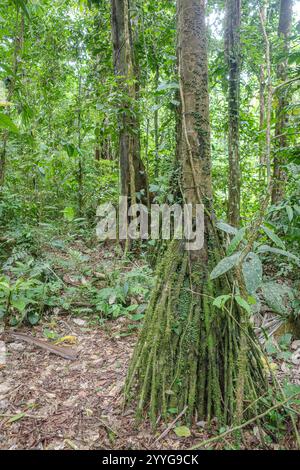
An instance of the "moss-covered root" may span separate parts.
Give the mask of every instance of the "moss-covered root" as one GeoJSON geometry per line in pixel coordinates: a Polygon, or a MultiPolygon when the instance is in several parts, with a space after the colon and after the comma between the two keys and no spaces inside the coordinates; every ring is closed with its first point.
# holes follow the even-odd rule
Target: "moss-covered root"
{"type": "Polygon", "coordinates": [[[238,383],[242,366],[244,375],[243,390],[243,401],[247,406],[247,417],[251,412],[251,405],[264,390],[266,385],[260,356],[253,344],[255,337],[250,325],[240,324],[241,316],[238,307],[234,304],[231,310],[231,314],[223,313],[213,306],[213,299],[220,294],[218,285],[209,282],[206,275],[202,275],[200,266],[192,263],[181,242],[173,240],[157,271],[157,282],[147,311],[143,328],[132,358],[125,386],[125,400],[137,399],[137,413],[140,418],[146,410],[150,415],[151,420],[154,425],[159,415],[166,417],[170,408],[182,411],[187,405],[189,418],[195,415],[207,420],[217,416],[220,422],[232,423],[236,412],[243,413],[243,405],[237,395],[241,392],[238,383]],[[241,361],[241,354],[246,350],[246,360],[241,361]]]}

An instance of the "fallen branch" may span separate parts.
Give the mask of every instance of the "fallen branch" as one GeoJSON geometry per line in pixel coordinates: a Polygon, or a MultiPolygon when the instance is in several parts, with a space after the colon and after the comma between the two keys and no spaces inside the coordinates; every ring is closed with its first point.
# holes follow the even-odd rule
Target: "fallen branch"
{"type": "Polygon", "coordinates": [[[10,333],[10,334],[13,338],[27,342],[31,344],[33,344],[49,352],[60,356],[66,359],[71,360],[76,360],[78,355],[78,354],[75,350],[71,348],[61,347],[56,345],[52,345],[45,341],[37,339],[31,336],[28,336],[24,334],[20,333],[10,333]]]}
{"type": "Polygon", "coordinates": [[[167,436],[167,435],[172,429],[176,423],[186,412],[188,408],[188,406],[186,406],[180,414],[174,419],[163,433],[155,440],[154,444],[155,444],[160,440],[167,436]]]}
{"type": "Polygon", "coordinates": [[[30,419],[47,419],[47,417],[46,416],[38,415],[29,415],[25,413],[15,414],[10,414],[4,413],[2,414],[1,412],[0,417],[1,418],[10,418],[8,419],[14,418],[19,416],[19,419],[29,418],[30,419]]]}

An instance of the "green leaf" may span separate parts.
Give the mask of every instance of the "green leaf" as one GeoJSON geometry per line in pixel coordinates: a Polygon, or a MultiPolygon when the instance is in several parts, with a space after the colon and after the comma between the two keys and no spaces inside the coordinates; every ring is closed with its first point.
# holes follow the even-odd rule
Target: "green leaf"
{"type": "Polygon", "coordinates": [[[140,313],[136,313],[138,314],[131,315],[131,320],[134,321],[138,321],[143,319],[144,318],[144,314],[140,313]]]}
{"type": "Polygon", "coordinates": [[[8,65],[6,63],[0,62],[0,68],[4,69],[9,75],[13,75],[14,72],[12,68],[8,65]]]}
{"type": "Polygon", "coordinates": [[[11,301],[11,305],[21,313],[23,313],[26,308],[26,307],[28,303],[27,299],[23,298],[18,298],[16,299],[12,299],[11,301]]]}
{"type": "Polygon", "coordinates": [[[278,347],[276,347],[273,341],[273,338],[269,339],[268,339],[265,344],[265,348],[268,355],[272,355],[277,353],[278,351],[278,347]]]}
{"type": "Polygon", "coordinates": [[[292,305],[294,298],[294,294],[291,288],[284,284],[280,284],[273,281],[262,284],[262,294],[264,298],[266,303],[275,313],[286,316],[292,312],[292,305]]]}
{"type": "Polygon", "coordinates": [[[169,89],[179,89],[179,84],[175,82],[163,82],[161,83],[160,83],[157,89],[157,91],[161,91],[169,89]]]}
{"type": "Polygon", "coordinates": [[[241,252],[238,252],[229,257],[227,257],[221,260],[211,273],[210,278],[212,280],[217,278],[224,274],[234,267],[238,263],[240,258],[241,252]]]}
{"type": "Polygon", "coordinates": [[[293,336],[291,333],[287,333],[283,335],[282,335],[279,340],[278,345],[279,343],[280,348],[285,349],[289,349],[293,336]]]}
{"type": "Polygon", "coordinates": [[[175,427],[174,431],[177,436],[180,437],[189,437],[191,436],[191,432],[189,428],[185,426],[177,426],[179,427],[175,427]]]}
{"type": "Polygon", "coordinates": [[[10,117],[5,114],[1,113],[0,114],[0,128],[5,129],[7,129],[14,133],[18,133],[19,131],[17,127],[13,122],[10,117]]]}
{"type": "Polygon", "coordinates": [[[3,290],[8,290],[9,292],[10,288],[10,285],[6,282],[2,281],[4,282],[0,282],[0,288],[5,289],[3,290]]]}
{"type": "Polygon", "coordinates": [[[284,360],[285,361],[289,361],[291,359],[292,353],[289,351],[282,351],[277,354],[278,359],[284,360]]]}
{"type": "Polygon", "coordinates": [[[26,414],[23,412],[21,412],[11,417],[7,422],[9,424],[10,424],[19,420],[23,418],[26,414]]]}
{"type": "Polygon", "coordinates": [[[72,222],[74,220],[75,216],[75,211],[73,207],[66,207],[63,211],[64,218],[69,222],[72,222]]]}
{"type": "Polygon", "coordinates": [[[249,296],[247,300],[250,306],[251,305],[256,305],[257,303],[257,299],[255,297],[251,296],[249,296]]]}
{"type": "Polygon", "coordinates": [[[37,312],[30,312],[29,314],[28,312],[27,318],[28,320],[31,325],[35,325],[39,322],[40,316],[37,312]]]}
{"type": "Polygon", "coordinates": [[[153,112],[155,112],[159,110],[163,105],[163,103],[159,103],[161,104],[157,104],[151,107],[150,110],[153,112]]]}
{"type": "Polygon", "coordinates": [[[271,247],[267,245],[263,245],[258,248],[257,253],[262,254],[268,252],[288,257],[288,258],[292,259],[298,263],[300,263],[300,259],[295,255],[292,253],[288,251],[275,248],[271,247]]]}
{"type": "Polygon", "coordinates": [[[132,312],[136,310],[137,310],[138,306],[137,304],[132,304],[134,305],[131,305],[127,307],[126,306],[126,311],[128,312],[132,312]]]}
{"type": "MultiPolygon", "coordinates": [[[[178,409],[176,408],[168,408],[168,413],[172,414],[176,414],[178,413],[178,409]]],[[[168,391],[164,392],[167,394],[168,394],[168,391]]]]}
{"type": "Polygon", "coordinates": [[[272,230],[265,226],[262,226],[263,229],[266,234],[279,248],[284,249],[285,249],[285,245],[284,243],[272,230]]]}
{"type": "Polygon", "coordinates": [[[46,328],[43,331],[43,335],[48,339],[54,340],[58,339],[59,336],[58,333],[55,332],[46,328]]]}
{"type": "Polygon", "coordinates": [[[224,222],[218,222],[216,225],[218,229],[219,229],[229,234],[236,235],[238,231],[236,228],[224,222]]]}
{"type": "Polygon", "coordinates": [[[293,206],[295,211],[296,211],[299,216],[300,214],[300,206],[296,204],[293,206]]]}
{"type": "Polygon", "coordinates": [[[245,310],[250,314],[252,313],[251,308],[247,301],[240,296],[236,295],[235,298],[236,302],[245,310]]]}
{"type": "Polygon", "coordinates": [[[286,211],[290,222],[292,222],[293,218],[294,215],[293,210],[290,206],[286,206],[286,211]]]}
{"type": "Polygon", "coordinates": [[[231,242],[227,249],[227,255],[229,256],[233,254],[240,244],[244,237],[246,230],[246,228],[243,228],[239,230],[234,237],[231,242]]]}
{"type": "MultiPolygon", "coordinates": [[[[297,393],[299,393],[300,395],[300,385],[288,382],[285,382],[284,385],[284,392],[287,397],[289,397],[293,396],[297,393]]],[[[291,403],[295,403],[295,397],[292,402],[291,400],[291,403]]],[[[299,401],[298,399],[297,402],[299,401]]]]}
{"type": "Polygon", "coordinates": [[[30,19],[29,11],[28,10],[24,0],[13,0],[16,6],[21,8],[26,16],[27,16],[28,19],[30,19]]]}
{"type": "Polygon", "coordinates": [[[76,154],[76,147],[72,144],[68,143],[63,146],[64,149],[67,153],[69,157],[75,156],[73,155],[76,154]]]}
{"type": "Polygon", "coordinates": [[[259,257],[255,253],[251,252],[247,257],[243,263],[242,267],[244,279],[247,290],[250,295],[254,294],[257,290],[262,284],[263,273],[263,269],[261,261],[259,257]]]}
{"type": "Polygon", "coordinates": [[[221,309],[223,308],[226,303],[231,297],[231,295],[221,295],[214,300],[213,305],[218,308],[221,309]]]}
{"type": "Polygon", "coordinates": [[[141,314],[145,312],[148,306],[148,304],[144,303],[146,304],[141,304],[138,306],[137,313],[140,313],[141,314]]]}
{"type": "Polygon", "coordinates": [[[157,192],[161,189],[160,188],[159,186],[154,184],[150,184],[149,187],[150,192],[157,192]]]}

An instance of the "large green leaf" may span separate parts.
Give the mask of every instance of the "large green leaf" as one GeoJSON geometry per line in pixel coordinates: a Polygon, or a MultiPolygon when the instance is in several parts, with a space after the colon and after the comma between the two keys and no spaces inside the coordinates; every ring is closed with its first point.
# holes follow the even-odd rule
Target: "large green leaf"
{"type": "Polygon", "coordinates": [[[228,300],[232,298],[232,296],[227,294],[228,295],[222,295],[218,297],[214,300],[213,305],[220,309],[222,309],[225,305],[228,300]]]}
{"type": "Polygon", "coordinates": [[[177,436],[180,437],[189,437],[191,436],[191,432],[189,428],[185,426],[177,426],[179,427],[175,427],[174,431],[177,436]]]}
{"type": "Polygon", "coordinates": [[[288,251],[275,248],[271,247],[267,245],[263,245],[258,248],[257,253],[264,254],[262,253],[267,253],[267,252],[280,255],[285,256],[291,259],[292,259],[298,263],[300,263],[300,259],[295,255],[292,253],[288,251]]]}
{"type": "Polygon", "coordinates": [[[294,299],[294,295],[293,291],[289,286],[272,281],[262,284],[262,294],[268,306],[275,312],[282,315],[287,315],[291,313],[292,309],[292,303],[294,299]]]}
{"type": "Polygon", "coordinates": [[[238,231],[236,228],[224,222],[221,222],[221,221],[216,224],[217,228],[229,234],[236,235],[238,231]]]}
{"type": "Polygon", "coordinates": [[[236,249],[237,249],[241,242],[244,238],[245,232],[246,232],[246,228],[241,228],[236,234],[232,240],[227,250],[227,255],[229,256],[233,254],[236,249]]]}
{"type": "Polygon", "coordinates": [[[229,271],[231,269],[238,264],[240,258],[241,252],[237,252],[231,256],[225,258],[221,260],[211,273],[210,278],[212,280],[217,278],[229,271]]]}
{"type": "Polygon", "coordinates": [[[74,219],[75,215],[75,211],[73,207],[69,206],[63,210],[64,219],[71,223],[74,219]]]}
{"type": "Polygon", "coordinates": [[[263,270],[262,264],[260,258],[255,253],[251,252],[247,257],[244,262],[242,267],[244,279],[247,290],[250,295],[253,295],[262,284],[263,270]]]}
{"type": "Polygon", "coordinates": [[[238,295],[234,297],[239,306],[246,310],[249,315],[252,313],[251,310],[251,308],[247,301],[240,296],[238,295]]]}
{"type": "Polygon", "coordinates": [[[22,297],[20,297],[11,300],[11,305],[21,313],[22,313],[25,311],[26,307],[28,304],[28,300],[22,297]]]}
{"type": "Polygon", "coordinates": [[[286,206],[286,210],[288,217],[289,221],[292,222],[294,215],[293,210],[290,206],[286,206]]]}
{"type": "Polygon", "coordinates": [[[0,128],[10,130],[11,132],[18,133],[19,131],[17,127],[13,122],[9,116],[5,114],[1,113],[0,114],[0,128]]]}
{"type": "Polygon", "coordinates": [[[36,325],[38,322],[40,318],[40,315],[36,312],[29,312],[27,316],[27,318],[31,325],[36,325]]]}
{"type": "Polygon", "coordinates": [[[285,245],[284,243],[272,230],[265,226],[262,226],[263,229],[267,236],[280,248],[284,250],[285,249],[285,245]]]}

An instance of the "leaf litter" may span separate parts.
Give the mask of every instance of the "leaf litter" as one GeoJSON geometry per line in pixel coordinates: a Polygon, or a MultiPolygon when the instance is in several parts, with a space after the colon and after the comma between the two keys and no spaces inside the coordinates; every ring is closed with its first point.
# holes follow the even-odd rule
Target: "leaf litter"
{"type": "MultiPolygon", "coordinates": [[[[16,339],[12,342],[0,342],[0,449],[82,450],[121,449],[187,449],[196,443],[218,433],[219,424],[213,420],[209,428],[204,422],[187,429],[184,419],[177,422],[175,410],[170,410],[169,424],[159,421],[156,431],[152,430],[147,419],[137,425],[133,409],[124,409],[122,392],[129,361],[136,341],[136,331],[124,335],[124,328],[130,320],[120,317],[101,326],[93,324],[90,328],[88,317],[59,316],[59,308],[56,315],[52,315],[50,329],[55,323],[55,337],[75,344],[79,356],[72,362],[38,348],[33,344],[21,342],[16,339]]],[[[276,360],[278,367],[276,374],[282,383],[287,380],[296,385],[300,385],[300,341],[295,341],[291,344],[292,360],[276,360]]],[[[39,338],[51,337],[46,321],[31,328],[22,327],[21,333],[39,338]]],[[[260,444],[254,429],[245,432],[246,448],[259,448],[260,444]]],[[[215,443],[215,448],[223,448],[231,443],[228,441],[215,443]]],[[[111,270],[113,264],[108,257],[106,270],[111,270]]],[[[103,259],[103,253],[99,253],[99,258],[103,259]]]]}

